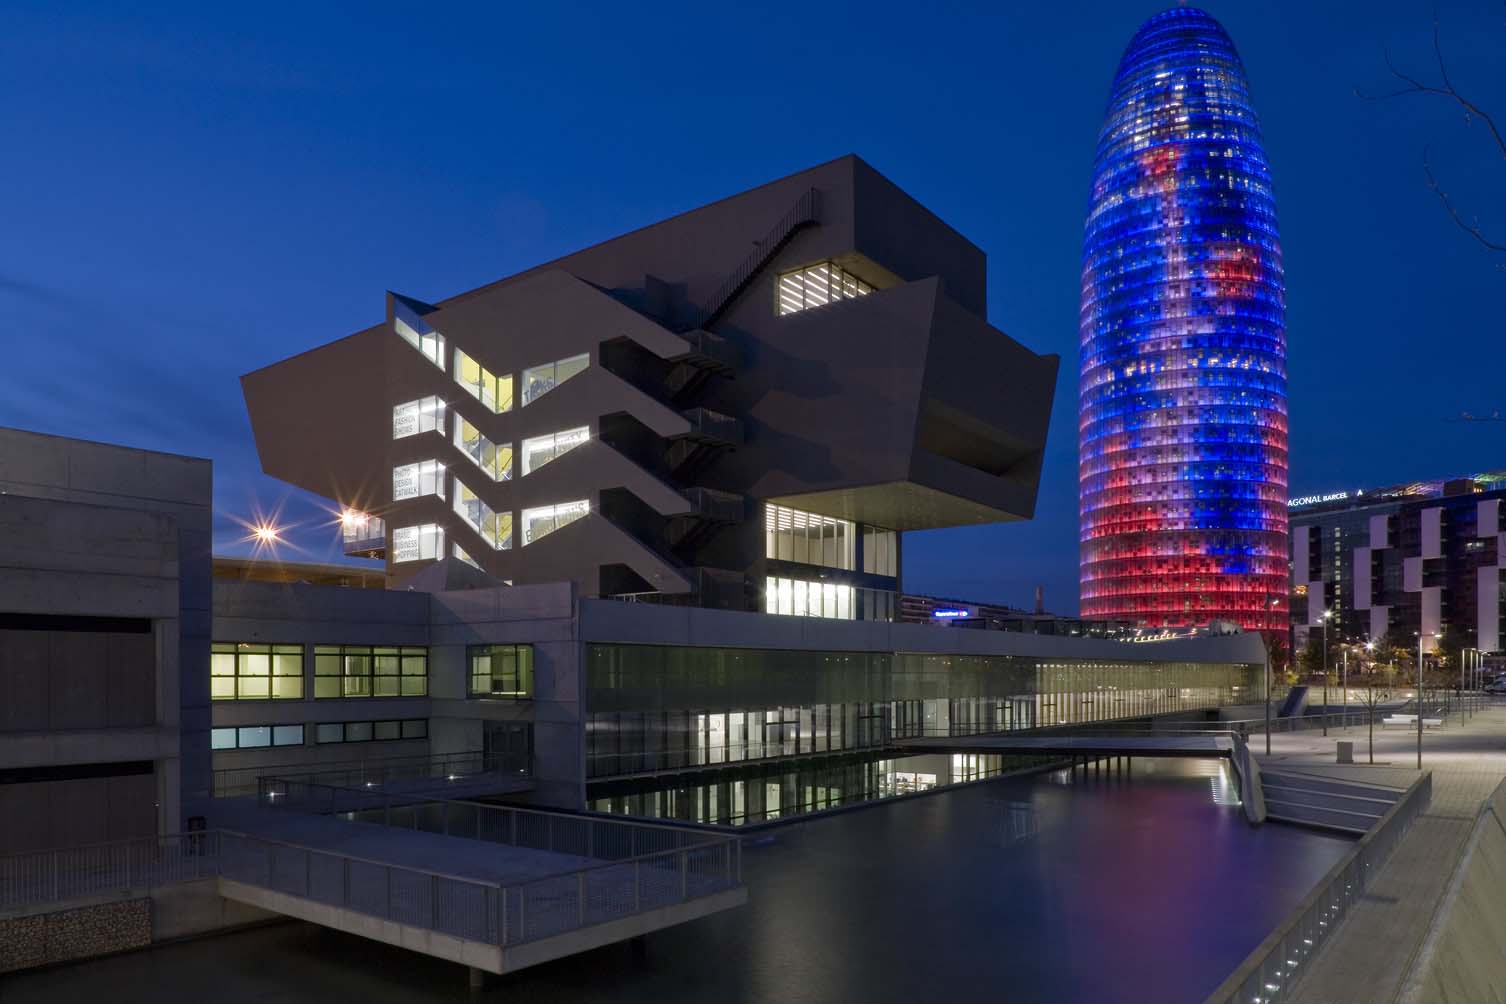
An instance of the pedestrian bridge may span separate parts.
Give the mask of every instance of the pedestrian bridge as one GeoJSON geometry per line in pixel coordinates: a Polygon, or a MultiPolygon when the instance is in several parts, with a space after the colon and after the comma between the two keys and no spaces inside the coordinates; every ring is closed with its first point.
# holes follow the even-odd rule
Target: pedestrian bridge
{"type": "Polygon", "coordinates": [[[1142,733],[1129,735],[1093,734],[1022,735],[1007,733],[953,737],[937,736],[895,740],[894,747],[915,752],[962,752],[1018,754],[1058,754],[1094,757],[1119,756],[1180,756],[1189,757],[1232,756],[1236,745],[1233,735],[1224,733],[1196,732],[1176,734],[1148,734],[1142,733]]]}

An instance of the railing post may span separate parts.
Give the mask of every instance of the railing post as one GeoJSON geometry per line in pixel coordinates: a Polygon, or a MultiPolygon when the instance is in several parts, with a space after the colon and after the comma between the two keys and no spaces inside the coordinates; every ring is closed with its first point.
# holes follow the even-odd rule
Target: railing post
{"type": "Polygon", "coordinates": [[[342,859],[342,882],[341,899],[340,904],[342,908],[348,906],[350,898],[350,860],[347,856],[342,859]]]}
{"type": "Polygon", "coordinates": [[[578,922],[581,927],[585,927],[586,903],[586,872],[582,870],[577,873],[578,877],[578,922]]]}
{"type": "Polygon", "coordinates": [[[431,875],[430,891],[431,903],[431,930],[437,931],[440,930],[439,923],[440,905],[439,907],[439,877],[436,875],[431,875]]]}
{"type": "Polygon", "coordinates": [[[510,846],[517,846],[517,819],[518,815],[516,810],[508,810],[510,821],[510,846]]]}
{"type": "Polygon", "coordinates": [[[641,911],[641,860],[634,858],[634,909],[635,913],[641,911]]]}
{"type": "Polygon", "coordinates": [[[54,902],[60,899],[60,860],[58,852],[54,851],[51,855],[52,889],[51,898],[54,902]]]}
{"type": "Polygon", "coordinates": [[[499,935],[499,946],[505,946],[508,942],[508,926],[506,902],[507,892],[507,887],[498,887],[498,896],[500,918],[498,927],[499,935]]]}
{"type": "Polygon", "coordinates": [[[688,899],[688,852],[682,849],[680,852],[681,865],[682,893],[682,901],[688,899]]]}

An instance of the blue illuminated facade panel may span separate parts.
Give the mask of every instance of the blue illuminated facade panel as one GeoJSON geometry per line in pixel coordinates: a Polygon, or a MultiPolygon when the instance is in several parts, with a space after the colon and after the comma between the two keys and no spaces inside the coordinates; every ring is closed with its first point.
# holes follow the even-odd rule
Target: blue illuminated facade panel
{"type": "Polygon", "coordinates": [[[1116,75],[1097,149],[1083,251],[1079,436],[1081,615],[1173,626],[1232,620],[1251,630],[1284,628],[1288,595],[1287,432],[1283,270],[1270,173],[1239,55],[1220,24],[1203,11],[1177,7],[1146,20],[1127,47],[1116,75]]]}

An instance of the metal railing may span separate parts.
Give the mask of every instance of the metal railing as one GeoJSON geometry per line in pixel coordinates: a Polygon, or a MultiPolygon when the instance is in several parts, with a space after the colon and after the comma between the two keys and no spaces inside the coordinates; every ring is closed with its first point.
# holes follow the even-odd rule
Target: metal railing
{"type": "Polygon", "coordinates": [[[259,780],[265,776],[288,777],[318,777],[326,783],[350,786],[380,785],[402,781],[425,780],[444,780],[493,773],[527,776],[531,775],[531,757],[525,753],[492,753],[467,752],[463,753],[384,758],[372,760],[334,762],[327,764],[300,763],[221,769],[214,772],[214,797],[227,797],[257,793],[259,780]]]}
{"type": "Polygon", "coordinates": [[[818,194],[814,187],[802,193],[791,208],[755,246],[754,251],[738,264],[708,301],[699,323],[703,327],[710,324],[743,289],[758,271],[798,227],[816,221],[818,212],[818,194]]]}
{"type": "Polygon", "coordinates": [[[218,832],[210,831],[143,838],[0,856],[0,910],[10,910],[142,890],[215,876],[218,872],[220,845],[218,832]]]}
{"type": "Polygon", "coordinates": [[[1207,998],[1208,1004],[1274,1004],[1288,998],[1306,963],[1311,960],[1377,875],[1418,815],[1424,811],[1431,799],[1431,773],[1420,776],[1367,834],[1341,859],[1277,929],[1207,998]]]}
{"type": "Polygon", "coordinates": [[[355,888],[349,875],[339,876],[339,900],[328,860],[350,856],[278,843],[289,850],[269,851],[258,876],[287,876],[279,881],[296,883],[303,868],[302,887],[277,886],[271,877],[258,884],[383,918],[499,945],[518,944],[740,887],[741,883],[741,839],[664,825],[457,800],[415,800],[375,789],[348,789],[296,779],[265,778],[260,797],[267,805],[330,814],[347,820],[547,852],[563,856],[559,871],[520,883],[496,884],[356,858],[355,888]]]}

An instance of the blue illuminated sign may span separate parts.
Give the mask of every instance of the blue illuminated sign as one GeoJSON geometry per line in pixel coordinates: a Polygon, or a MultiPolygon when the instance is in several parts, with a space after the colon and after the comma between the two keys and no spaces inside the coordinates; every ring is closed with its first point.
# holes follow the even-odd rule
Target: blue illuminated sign
{"type": "Polygon", "coordinates": [[[961,619],[971,617],[971,611],[964,609],[949,609],[943,608],[933,610],[931,617],[941,619],[961,619]]]}

